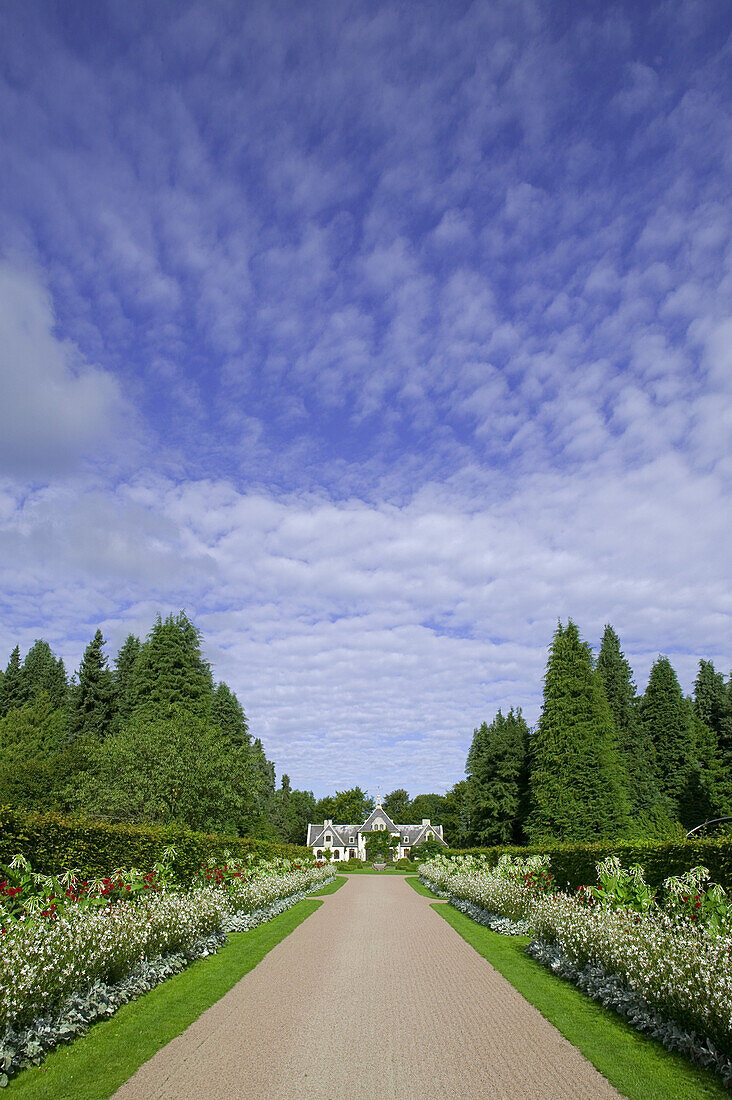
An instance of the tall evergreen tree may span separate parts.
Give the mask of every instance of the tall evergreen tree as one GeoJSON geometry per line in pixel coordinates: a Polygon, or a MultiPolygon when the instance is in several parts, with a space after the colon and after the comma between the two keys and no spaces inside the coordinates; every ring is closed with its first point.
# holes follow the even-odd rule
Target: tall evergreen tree
{"type": "Polygon", "coordinates": [[[103,649],[105,642],[101,630],[97,629],[92,640],[86,648],[79,668],[78,683],[72,692],[69,719],[69,732],[72,738],[83,736],[93,737],[101,741],[111,732],[115,713],[115,695],[113,677],[108,667],[108,661],[103,649]]]}
{"type": "Polygon", "coordinates": [[[410,823],[411,804],[408,793],[405,789],[396,789],[385,796],[382,802],[383,807],[394,823],[405,824],[410,823]]]}
{"type": "Polygon", "coordinates": [[[210,667],[201,654],[201,636],[183,610],[176,616],[170,615],[163,620],[159,616],[134,665],[133,682],[133,714],[140,709],[150,710],[160,716],[172,707],[181,707],[203,718],[209,718],[213,699],[213,683],[210,667]]]}
{"type": "Polygon", "coordinates": [[[542,712],[537,730],[531,739],[530,815],[526,826],[531,840],[542,838],[589,840],[604,838],[615,839],[627,833],[630,812],[624,771],[617,743],[613,720],[601,680],[594,668],[590,646],[582,642],[575,624],[570,620],[565,629],[559,624],[553,639],[546,672],[542,712]]]}
{"type": "Polygon", "coordinates": [[[25,698],[19,646],[16,645],[11,654],[4,675],[0,691],[0,717],[5,716],[9,711],[17,709],[22,706],[25,698]]]}
{"type": "Polygon", "coordinates": [[[63,660],[55,657],[48,643],[43,640],[36,640],[26,656],[21,669],[22,690],[24,702],[29,702],[35,699],[42,690],[46,692],[53,708],[66,706],[68,694],[68,685],[63,660]]]}
{"type": "Polygon", "coordinates": [[[722,674],[717,672],[712,661],[701,659],[699,665],[699,670],[694,686],[694,708],[701,721],[715,734],[720,750],[725,757],[729,755],[732,764],[732,703],[722,674]]]}
{"type": "Polygon", "coordinates": [[[244,835],[249,835],[266,839],[277,839],[277,833],[273,823],[275,792],[275,771],[273,763],[267,759],[260,738],[254,738],[249,751],[240,751],[239,755],[243,759],[244,779],[242,785],[243,807],[240,817],[239,831],[244,835]]]}
{"type": "Polygon", "coordinates": [[[286,838],[290,843],[305,845],[307,838],[307,825],[312,822],[316,822],[315,809],[316,800],[312,792],[294,789],[291,793],[290,800],[289,832],[286,838]]]}
{"type": "Polygon", "coordinates": [[[211,715],[213,721],[237,748],[250,748],[251,740],[248,730],[248,723],[243,709],[237,697],[225,682],[221,681],[216,686],[213,696],[211,715]]]}
{"type": "Polygon", "coordinates": [[[666,830],[669,824],[667,803],[662,799],[657,776],[657,765],[655,748],[648,731],[640,716],[636,689],[631,668],[621,650],[618,636],[610,625],[606,625],[597,662],[597,670],[603,684],[618,735],[618,744],[625,767],[633,820],[646,834],[655,829],[666,830]]]}
{"type": "Polygon", "coordinates": [[[135,699],[135,666],[143,644],[136,635],[130,633],[120,649],[117,656],[113,673],[116,710],[115,728],[120,728],[129,718],[133,710],[135,699]]]}
{"type": "Polygon", "coordinates": [[[528,744],[529,732],[520,710],[515,712],[512,708],[505,717],[500,709],[490,725],[484,722],[475,732],[467,762],[469,802],[472,838],[476,844],[486,845],[518,843],[523,839],[523,829],[528,783],[528,744]]]}
{"type": "Polygon", "coordinates": [[[676,819],[681,821],[684,796],[691,781],[696,759],[696,740],[692,713],[684,697],[675,672],[666,656],[659,656],[651,670],[648,684],[641,703],[641,716],[656,750],[658,777],[661,793],[669,799],[676,819]]]}
{"type": "Polygon", "coordinates": [[[283,774],[281,780],[281,787],[275,792],[274,805],[274,824],[282,840],[287,841],[290,835],[292,823],[291,818],[291,807],[292,789],[288,774],[283,774]]]}

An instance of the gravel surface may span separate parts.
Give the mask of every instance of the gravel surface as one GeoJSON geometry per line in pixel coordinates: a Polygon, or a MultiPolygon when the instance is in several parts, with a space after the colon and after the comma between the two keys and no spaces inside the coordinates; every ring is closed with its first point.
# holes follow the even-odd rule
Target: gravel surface
{"type": "Polygon", "coordinates": [[[419,895],[398,876],[353,876],[222,998],[184,1032],[155,1055],[114,1095],[119,1100],[302,1100],[489,1100],[603,1100],[620,1095],[568,1041],[430,907],[430,899],[419,895]]]}

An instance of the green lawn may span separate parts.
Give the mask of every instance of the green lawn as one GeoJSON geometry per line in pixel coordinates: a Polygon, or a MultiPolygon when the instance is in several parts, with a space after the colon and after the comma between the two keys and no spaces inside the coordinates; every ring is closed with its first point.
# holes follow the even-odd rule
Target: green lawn
{"type": "Polygon", "coordinates": [[[137,1000],[122,1007],[109,1019],[94,1025],[86,1036],[51,1052],[42,1065],[23,1071],[9,1083],[5,1094],[17,1100],[105,1100],[161,1047],[180,1034],[208,1008],[216,1002],[271,950],[322,904],[316,897],[335,892],[348,880],[340,875],[336,880],[273,919],[248,932],[229,935],[229,942],[214,955],[194,962],[184,971],[158,986],[137,1000]]]}
{"type": "Polygon", "coordinates": [[[347,860],[338,865],[343,868],[341,873],[349,875],[353,874],[390,875],[412,875],[416,872],[414,868],[400,868],[388,867],[383,871],[377,871],[371,867],[363,868],[350,868],[347,860]]]}
{"type": "MultiPolygon", "coordinates": [[[[615,1014],[601,1006],[533,960],[524,952],[529,937],[504,936],[484,928],[445,902],[431,906],[563,1034],[629,1100],[721,1100],[730,1096],[717,1077],[694,1066],[680,1055],[668,1052],[660,1044],[636,1031],[615,1014]]],[[[409,878],[409,882],[418,893],[434,897],[416,878],[409,878]]]]}

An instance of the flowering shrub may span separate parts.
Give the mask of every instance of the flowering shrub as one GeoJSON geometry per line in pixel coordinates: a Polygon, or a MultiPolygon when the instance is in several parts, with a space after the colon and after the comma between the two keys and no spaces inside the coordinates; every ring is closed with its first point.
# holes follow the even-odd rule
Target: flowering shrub
{"type": "Polygon", "coordinates": [[[440,857],[421,865],[419,869],[422,880],[434,890],[450,897],[452,904],[466,912],[476,920],[478,911],[482,910],[487,918],[480,921],[493,927],[496,918],[500,918],[502,931],[526,932],[529,928],[526,924],[536,900],[550,888],[552,879],[548,857],[537,855],[524,859],[503,855],[495,867],[491,868],[479,858],[470,856],[454,858],[440,857]]]}
{"type": "Polygon", "coordinates": [[[504,856],[492,871],[478,856],[438,858],[419,867],[421,880],[473,919],[501,933],[527,932],[535,937],[527,950],[537,959],[666,1045],[721,1073],[725,1083],[732,1083],[732,900],[722,887],[710,883],[706,867],[697,867],[665,880],[659,893],[648,885],[640,865],[625,870],[614,855],[597,864],[598,884],[580,888],[573,895],[553,891],[548,858],[513,859],[504,856]]]}
{"type": "Polygon", "coordinates": [[[72,871],[61,877],[36,876],[22,857],[14,857],[11,867],[0,869],[0,982],[4,995],[0,1006],[0,1086],[8,1073],[31,1060],[37,1060],[60,1039],[73,1037],[88,1022],[174,973],[190,959],[217,949],[230,931],[244,931],[278,914],[334,876],[328,866],[278,859],[264,863],[230,861],[204,864],[198,882],[188,888],[175,884],[170,867],[173,851],[150,872],[118,870],[93,882],[82,880],[72,871]],[[114,990],[125,987],[120,996],[114,990]]]}
{"type": "Polygon", "coordinates": [[[641,914],[629,909],[589,907],[576,898],[561,894],[543,898],[535,907],[531,919],[532,929],[538,943],[555,945],[576,967],[593,965],[620,980],[649,1006],[671,1019],[711,1039],[728,1055],[732,1054],[732,938],[709,927],[695,925],[673,913],[665,913],[659,909],[641,914]]]}

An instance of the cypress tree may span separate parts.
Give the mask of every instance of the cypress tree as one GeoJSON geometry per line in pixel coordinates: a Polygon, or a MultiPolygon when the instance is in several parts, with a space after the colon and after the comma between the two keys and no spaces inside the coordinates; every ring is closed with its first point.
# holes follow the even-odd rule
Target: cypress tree
{"type": "Polygon", "coordinates": [[[642,828],[647,831],[653,819],[659,824],[666,815],[667,808],[661,797],[657,776],[657,765],[655,749],[647,729],[641,719],[635,685],[631,668],[620,648],[619,638],[609,623],[605,628],[597,663],[597,671],[602,681],[616,728],[619,748],[627,776],[628,793],[634,821],[642,823],[642,828]]]}
{"type": "Polygon", "coordinates": [[[133,676],[133,712],[144,709],[153,711],[159,716],[174,707],[181,707],[203,718],[209,718],[213,699],[213,683],[210,667],[202,656],[200,634],[182,610],[177,616],[170,615],[163,621],[159,616],[135,662],[133,676]]]}
{"type": "Polygon", "coordinates": [[[217,683],[213,696],[211,715],[212,720],[229,739],[234,746],[239,749],[250,749],[251,740],[248,730],[248,723],[242,707],[235,694],[224,681],[217,683]]]}
{"type": "Polygon", "coordinates": [[[4,675],[0,691],[0,717],[4,717],[9,711],[17,709],[22,706],[25,698],[19,646],[16,645],[11,654],[4,675]]]}
{"type": "Polygon", "coordinates": [[[629,805],[624,774],[611,713],[600,678],[594,668],[590,647],[581,641],[576,625],[570,620],[565,629],[559,624],[554,636],[547,665],[542,712],[537,730],[531,739],[530,813],[526,829],[531,840],[543,838],[589,840],[602,838],[615,839],[627,832],[629,821],[629,805]]]}
{"type": "Polygon", "coordinates": [[[675,816],[681,821],[683,796],[689,785],[695,761],[695,734],[692,713],[684,698],[676,674],[666,656],[659,656],[651,670],[648,684],[641,703],[640,714],[656,750],[658,780],[661,793],[669,799],[675,816]]]}
{"type": "Polygon", "coordinates": [[[68,700],[68,685],[63,660],[55,657],[48,643],[43,640],[36,640],[26,656],[21,669],[21,678],[23,698],[24,703],[32,701],[43,691],[47,692],[52,708],[64,707],[68,700]]]}
{"type": "Polygon", "coordinates": [[[694,686],[694,709],[701,721],[715,734],[721,753],[725,756],[732,753],[732,706],[723,675],[717,672],[712,661],[702,659],[699,663],[699,670],[694,686]]]}
{"type": "Polygon", "coordinates": [[[515,713],[512,707],[505,718],[500,709],[489,726],[484,722],[475,732],[467,762],[469,802],[472,837],[474,843],[485,845],[520,843],[523,838],[523,822],[528,782],[528,729],[519,709],[515,713]]]}
{"type": "Polygon", "coordinates": [[[120,649],[115,662],[113,677],[115,695],[116,713],[115,725],[117,729],[124,725],[132,712],[134,704],[134,683],[135,665],[142,647],[140,639],[135,635],[130,633],[120,649]]]}
{"type": "Polygon", "coordinates": [[[79,668],[78,683],[72,692],[69,720],[69,732],[72,737],[90,736],[102,741],[112,729],[115,712],[115,697],[113,677],[108,667],[107,657],[103,650],[105,643],[101,630],[97,629],[92,640],[86,648],[79,668]]]}

